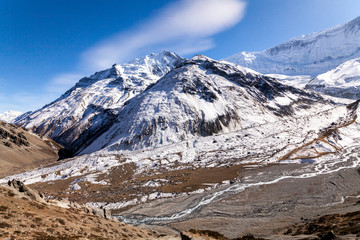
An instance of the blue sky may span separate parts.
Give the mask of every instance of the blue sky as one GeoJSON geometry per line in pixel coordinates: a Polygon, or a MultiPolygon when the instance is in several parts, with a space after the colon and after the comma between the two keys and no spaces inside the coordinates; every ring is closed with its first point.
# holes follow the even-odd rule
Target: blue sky
{"type": "Polygon", "coordinates": [[[108,0],[31,0],[0,0],[0,112],[11,110],[25,111],[34,110],[54,100],[75,83],[81,77],[109,67],[115,62],[121,63],[146,54],[166,50],[174,51],[185,57],[190,57],[198,53],[204,54],[215,59],[220,59],[241,51],[260,51],[278,44],[297,36],[318,31],[344,23],[360,15],[360,0],[171,0],[134,0],[130,1],[108,0]]]}

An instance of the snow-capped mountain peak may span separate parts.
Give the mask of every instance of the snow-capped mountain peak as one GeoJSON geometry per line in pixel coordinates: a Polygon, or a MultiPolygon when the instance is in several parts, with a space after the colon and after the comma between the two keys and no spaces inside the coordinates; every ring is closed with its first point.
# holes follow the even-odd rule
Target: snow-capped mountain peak
{"type": "Polygon", "coordinates": [[[290,40],[286,42],[260,52],[244,52],[238,53],[225,59],[230,62],[245,66],[265,74],[305,75],[310,75],[315,76],[334,68],[345,61],[355,58],[360,57],[360,16],[350,22],[327,29],[319,32],[301,36],[290,40]]]}
{"type": "Polygon", "coordinates": [[[111,68],[82,79],[71,89],[57,100],[41,109],[19,119],[16,123],[31,129],[35,132],[53,139],[73,150],[73,154],[80,154],[89,153],[102,149],[113,151],[141,149],[151,148],[179,142],[191,138],[223,133],[237,130],[303,112],[303,106],[297,107],[304,102],[310,104],[322,101],[320,96],[284,85],[272,78],[260,74],[250,69],[222,61],[216,61],[205,56],[198,55],[188,60],[183,59],[172,53],[164,52],[159,54],[152,54],[141,59],[137,59],[127,64],[115,65],[111,68]]]}
{"type": "Polygon", "coordinates": [[[166,51],[163,52],[156,54],[153,53],[142,58],[138,58],[128,63],[124,64],[114,64],[111,68],[98,72],[97,72],[89,77],[84,77],[78,82],[78,86],[81,86],[81,84],[91,84],[97,81],[105,79],[121,77],[124,80],[128,82],[132,82],[135,84],[144,84],[143,79],[157,79],[165,74],[182,61],[182,58],[177,55],[177,54],[166,51]]]}
{"type": "Polygon", "coordinates": [[[88,139],[88,135],[95,136],[98,130],[108,125],[113,120],[117,110],[123,106],[130,99],[142,92],[150,85],[154,83],[172,69],[185,60],[175,54],[166,51],[156,54],[152,54],[125,64],[115,64],[110,68],[96,73],[88,77],[83,78],[73,87],[53,102],[36,111],[29,114],[25,114],[17,119],[16,123],[34,131],[42,136],[46,136],[58,141],[66,147],[71,148],[76,151],[77,145],[76,141],[80,142],[79,138],[83,133],[88,139]]]}

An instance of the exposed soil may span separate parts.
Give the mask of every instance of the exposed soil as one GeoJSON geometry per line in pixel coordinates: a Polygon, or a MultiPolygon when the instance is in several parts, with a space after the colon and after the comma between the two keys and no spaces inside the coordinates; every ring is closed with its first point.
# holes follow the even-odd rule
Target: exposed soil
{"type": "MultiPolygon", "coordinates": [[[[360,211],[360,175],[358,170],[353,168],[309,178],[287,179],[271,184],[251,187],[237,193],[229,192],[183,217],[176,219],[154,221],[150,224],[169,226],[181,232],[187,232],[191,229],[203,230],[217,232],[228,239],[234,239],[250,235],[256,238],[273,239],[321,239],[318,234],[324,234],[324,230],[332,231],[339,239],[356,239],[359,225],[351,222],[358,221],[358,217],[351,214],[360,211]],[[315,224],[319,225],[318,230],[306,235],[304,229],[315,224]],[[325,215],[344,216],[343,220],[336,219],[330,221],[331,217],[319,217],[325,215]],[[328,227],[321,227],[320,222],[326,219],[324,223],[328,227]],[[338,221],[339,228],[331,226],[338,221]]],[[[160,217],[171,216],[199,203],[203,198],[221,190],[221,188],[202,194],[196,194],[168,200],[163,199],[140,205],[120,213],[122,217],[133,216],[139,219],[150,217],[160,217]]],[[[281,175],[294,171],[301,171],[301,165],[295,164],[288,164],[284,165],[269,165],[262,167],[245,169],[239,173],[239,180],[241,184],[251,181],[267,181],[270,176],[264,174],[271,172],[274,176],[281,175]],[[248,179],[247,176],[255,176],[255,179],[248,179]]]]}
{"type": "Polygon", "coordinates": [[[59,158],[57,152],[63,147],[51,140],[44,140],[37,136],[26,131],[25,129],[17,127],[15,125],[3,122],[0,121],[0,166],[1,164],[0,173],[0,178],[5,176],[27,171],[46,164],[56,162],[59,158]]]}

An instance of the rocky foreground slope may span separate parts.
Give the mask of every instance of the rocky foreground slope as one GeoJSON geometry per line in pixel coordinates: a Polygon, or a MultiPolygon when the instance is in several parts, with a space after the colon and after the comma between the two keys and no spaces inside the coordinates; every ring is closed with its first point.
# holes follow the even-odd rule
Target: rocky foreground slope
{"type": "MultiPolygon", "coordinates": [[[[102,213],[103,209],[92,209],[64,200],[45,200],[43,195],[16,180],[12,180],[5,186],[0,186],[0,238],[5,239],[117,239],[150,239],[177,240],[183,239],[202,240],[226,240],[235,239],[240,240],[301,239],[355,239],[360,236],[359,220],[360,212],[355,210],[360,201],[347,201],[346,207],[347,214],[329,214],[311,219],[306,219],[302,217],[299,223],[292,225],[275,220],[272,226],[265,222],[263,230],[257,229],[253,223],[252,228],[248,228],[246,234],[242,234],[235,238],[225,237],[230,235],[207,229],[204,221],[202,225],[206,228],[196,229],[200,224],[195,224],[190,228],[184,231],[176,231],[162,227],[162,235],[151,229],[156,227],[142,225],[140,229],[117,221],[102,213]],[[266,231],[270,232],[265,236],[266,231]]],[[[229,221],[224,217],[222,221],[229,221]]],[[[336,205],[334,209],[340,208],[336,205]]]]}
{"type": "MultiPolygon", "coordinates": [[[[0,186],[0,238],[5,239],[98,239],[163,239],[157,232],[141,229],[121,223],[114,219],[110,219],[98,216],[95,210],[89,208],[85,208],[67,201],[56,201],[54,200],[46,201],[41,194],[25,186],[21,182],[13,181],[9,183],[9,186],[0,186]]],[[[168,236],[164,239],[175,239],[171,236],[168,236]]]]}

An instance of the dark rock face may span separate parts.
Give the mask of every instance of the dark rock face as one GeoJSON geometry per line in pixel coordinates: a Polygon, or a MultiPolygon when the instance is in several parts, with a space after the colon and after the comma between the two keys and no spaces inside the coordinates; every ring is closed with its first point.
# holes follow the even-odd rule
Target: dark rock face
{"type": "Polygon", "coordinates": [[[182,78],[183,84],[183,92],[186,93],[194,95],[199,95],[200,99],[203,99],[210,102],[215,102],[213,101],[217,100],[217,96],[214,92],[214,91],[221,95],[221,91],[217,88],[213,86],[211,86],[211,83],[206,82],[208,81],[201,80],[198,78],[192,79],[188,79],[184,78],[183,80],[182,78]]]}
{"type": "Polygon", "coordinates": [[[200,124],[199,130],[199,134],[202,136],[210,136],[217,133],[221,132],[223,130],[223,126],[227,127],[230,125],[231,121],[235,121],[236,122],[240,120],[238,114],[237,116],[236,112],[232,111],[233,112],[228,112],[224,115],[222,115],[218,116],[215,120],[211,121],[205,121],[203,120],[200,124]]]}
{"type": "Polygon", "coordinates": [[[12,179],[14,180],[8,181],[8,186],[30,198],[32,200],[36,200],[41,202],[45,201],[43,199],[43,195],[35,190],[32,189],[28,187],[22,182],[18,180],[12,179]]]}
{"type": "MultiPolygon", "coordinates": [[[[117,116],[117,112],[115,110],[107,109],[103,109],[99,105],[93,110],[100,114],[95,115],[89,119],[89,128],[79,131],[78,126],[76,125],[69,129],[59,136],[53,139],[58,142],[67,148],[71,152],[62,152],[65,154],[64,157],[68,157],[74,155],[79,152],[94,141],[112,125],[117,116]],[[73,139],[77,139],[74,142],[73,139]]],[[[87,113],[85,111],[84,115],[87,113]]]]}
{"type": "Polygon", "coordinates": [[[0,141],[1,139],[4,146],[11,147],[13,143],[14,144],[18,146],[30,146],[30,144],[24,134],[20,132],[18,133],[17,133],[12,129],[16,127],[15,126],[2,122],[1,121],[0,130],[0,141]],[[5,127],[6,125],[6,129],[5,127]]]}

